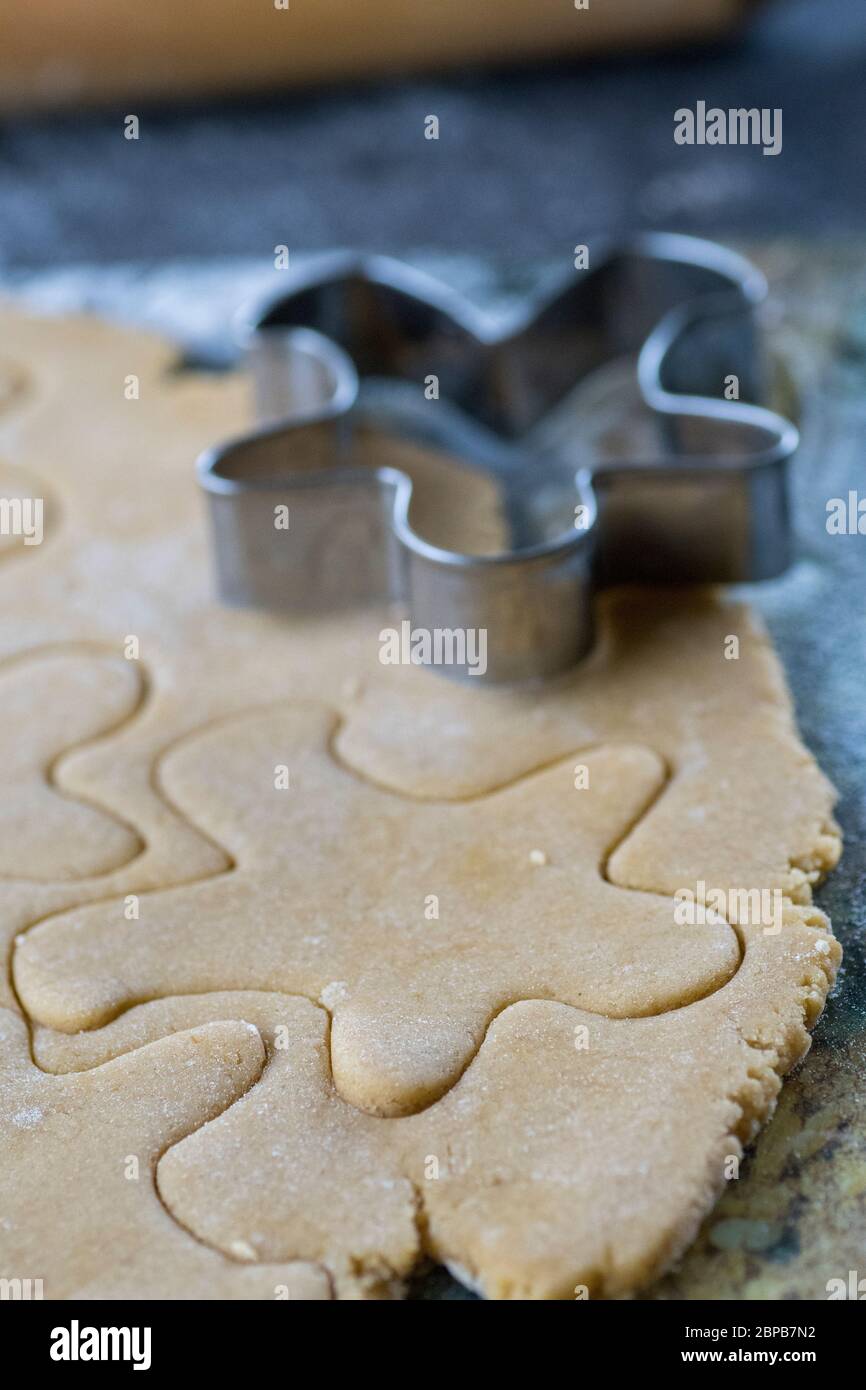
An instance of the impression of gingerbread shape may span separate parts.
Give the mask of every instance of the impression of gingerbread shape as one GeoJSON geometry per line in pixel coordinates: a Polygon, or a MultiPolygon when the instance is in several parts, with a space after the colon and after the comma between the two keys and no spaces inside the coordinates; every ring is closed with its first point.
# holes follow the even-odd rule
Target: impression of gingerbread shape
{"type": "Polygon", "coordinates": [[[731,977],[740,962],[738,939],[724,921],[686,928],[676,925],[671,898],[619,889],[603,877],[607,857],[664,786],[665,770],[655,753],[627,744],[587,750],[484,798],[458,803],[413,802],[376,787],[337,764],[331,752],[337,721],[332,711],[311,704],[277,707],[217,724],[168,754],[160,773],[175,806],[232,853],[237,867],[227,876],[141,897],[140,921],[126,921],[119,904],[97,904],[49,919],[18,939],[13,975],[24,1007],[40,1022],[67,1031],[98,1026],[136,1002],[182,993],[252,988],[298,994],[324,1004],[333,1015],[331,1057],[337,1089],[356,1107],[384,1116],[412,1113],[431,1103],[454,1083],[476,1052],[491,1018],[516,999],[552,999],[616,1019],[659,1014],[709,994],[731,977]]]}
{"type": "Polygon", "coordinates": [[[172,1219],[161,1204],[154,1187],[156,1163],[166,1148],[217,1115],[259,1077],[265,1057],[256,1029],[241,1022],[219,1022],[168,1037],[87,1072],[59,1077],[39,1072],[30,1059],[26,1024],[13,1013],[0,1009],[0,1169],[4,1175],[0,1213],[0,1269],[7,1278],[42,1278],[45,1298],[330,1298],[328,1277],[315,1266],[296,1263],[250,1268],[199,1244],[172,1219]]]}
{"type": "MultiPolygon", "coordinates": [[[[175,1022],[227,1009],[253,1018],[267,1040],[281,1035],[261,1080],[239,1102],[166,1153],[158,1167],[157,1186],[170,1211],[201,1238],[222,1249],[247,1242],[258,1259],[297,1257],[320,1260],[331,1272],[339,1297],[374,1291],[411,1268],[413,1246],[407,1235],[405,1187],[411,1183],[418,1197],[418,1247],[449,1264],[462,1280],[494,1298],[573,1298],[581,1286],[593,1297],[628,1294],[669,1265],[694,1238],[699,1223],[775,1101],[782,1075],[803,1055],[841,955],[837,942],[822,930],[796,923],[781,937],[750,937],[741,969],[723,988],[685,1008],[641,1019],[608,1019],[550,1001],[528,1000],[509,1006],[491,1023],[477,1055],[454,1088],[418,1115],[390,1120],[361,1115],[336,1096],[328,1069],[326,1020],[300,1001],[270,996],[174,1001],[175,1022]]],[[[170,1024],[161,1000],[117,1021],[101,1045],[129,1046],[170,1024]]]]}
{"type": "Polygon", "coordinates": [[[727,1179],[734,1177],[742,1150],[773,1105],[782,1075],[803,1055],[841,955],[838,945],[822,927],[794,921],[780,936],[747,935],[742,967],[722,989],[680,1010],[641,1019],[609,1019],[548,1001],[528,1001],[508,1006],[491,1022],[478,1053],[455,1086],[435,1104],[414,1116],[386,1119],[361,1113],[337,1094],[329,1066],[327,1014],[306,1000],[265,992],[209,994],[161,999],[135,1007],[101,1029],[74,1035],[36,1029],[33,1048],[40,1064],[56,1072],[97,1066],[179,1030],[230,1018],[252,1022],[266,1043],[269,1059],[260,1080],[216,1118],[167,1150],[156,1170],[159,1193],[176,1219],[207,1244],[250,1261],[310,1260],[327,1268],[338,1297],[393,1296],[423,1251],[447,1262],[464,1281],[494,1297],[566,1297],[583,1285],[592,1296],[629,1293],[666,1267],[693,1237],[699,1221],[727,1179]]]}

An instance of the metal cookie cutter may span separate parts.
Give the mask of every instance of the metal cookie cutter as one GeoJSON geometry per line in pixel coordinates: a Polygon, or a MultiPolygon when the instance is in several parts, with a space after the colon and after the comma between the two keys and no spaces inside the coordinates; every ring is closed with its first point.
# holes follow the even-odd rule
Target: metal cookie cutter
{"type": "MultiPolygon", "coordinates": [[[[584,656],[592,642],[591,597],[597,587],[626,582],[729,582],[767,578],[782,572],[791,557],[785,474],[799,437],[791,422],[759,404],[767,392],[755,311],[767,291],[762,275],[741,257],[711,243],[680,236],[651,233],[538,295],[503,327],[438,282],[388,258],[341,253],[323,257],[246,325],[246,342],[262,426],[201,456],[198,477],[209,498],[220,595],[227,601],[304,614],[383,600],[403,600],[416,630],[487,632],[487,682],[519,682],[560,672],[584,656]],[[414,525],[411,458],[440,463],[449,455],[495,488],[501,529],[495,552],[457,542],[466,518],[458,503],[427,539],[414,525]],[[579,395],[603,371],[616,370],[602,428],[584,430],[579,395]]],[[[459,661],[441,668],[449,675],[480,674],[459,661]]]]}

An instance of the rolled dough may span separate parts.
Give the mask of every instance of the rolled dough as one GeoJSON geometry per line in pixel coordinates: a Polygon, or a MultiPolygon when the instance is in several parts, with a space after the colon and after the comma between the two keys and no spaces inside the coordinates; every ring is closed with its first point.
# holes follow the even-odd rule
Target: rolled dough
{"type": "MultiPolygon", "coordinates": [[[[614,1296],[640,1288],[683,1250],[808,1043],[841,954],[810,892],[839,856],[832,790],[799,740],[776,656],[748,612],[712,593],[614,593],[599,605],[599,645],[585,665],[553,684],[523,692],[462,689],[430,673],[378,663],[380,613],[306,623],[222,608],[213,600],[204,511],[190,467],[198,450],[245,423],[244,385],[236,378],[174,373],[170,348],[149,336],[88,320],[44,321],[7,309],[0,320],[18,388],[0,403],[0,477],[24,478],[45,500],[45,542],[0,554],[0,753],[15,770],[3,814],[11,828],[0,865],[0,932],[12,964],[1,1002],[9,1058],[0,1153],[5,1182],[0,1265],[58,1271],[46,1297],[89,1292],[155,1297],[393,1296],[421,1253],[431,1253],[492,1297],[614,1296]],[[730,908],[717,919],[677,923],[674,894],[722,892],[730,908]],[[779,902],[778,931],[741,913],[750,890],[779,902]],[[60,1143],[83,1156],[62,1176],[63,1206],[47,1201],[60,1143]],[[130,1197],[119,1150],[142,1153],[147,1177],[130,1197]],[[36,1068],[27,1061],[26,1026],[32,1027],[36,1068]]],[[[479,480],[454,469],[448,488],[488,546],[497,511],[479,480]]],[[[416,459],[432,530],[444,496],[416,459]]]]}

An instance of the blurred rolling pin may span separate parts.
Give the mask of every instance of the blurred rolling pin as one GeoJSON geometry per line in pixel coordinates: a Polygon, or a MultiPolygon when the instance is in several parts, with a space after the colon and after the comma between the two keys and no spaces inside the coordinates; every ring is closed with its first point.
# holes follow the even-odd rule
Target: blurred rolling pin
{"type": "Polygon", "coordinates": [[[511,62],[562,54],[577,55],[717,37],[734,29],[751,0],[3,0],[0,45],[0,106],[7,110],[153,98],[185,99],[210,94],[482,62],[511,62]]]}

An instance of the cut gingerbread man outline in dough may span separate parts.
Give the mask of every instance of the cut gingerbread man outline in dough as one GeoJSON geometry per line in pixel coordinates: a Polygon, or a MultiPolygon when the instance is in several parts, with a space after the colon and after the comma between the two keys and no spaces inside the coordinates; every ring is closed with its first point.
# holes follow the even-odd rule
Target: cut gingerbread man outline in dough
{"type": "Polygon", "coordinates": [[[216,1022],[169,1037],[89,1071],[60,1077],[40,1072],[30,1060],[27,1025],[10,1011],[0,1010],[0,1162],[5,1191],[15,1196],[0,1198],[0,1270],[5,1278],[42,1278],[46,1298],[329,1298],[328,1277],[313,1265],[292,1263],[249,1269],[198,1243],[167,1214],[154,1189],[155,1166],[166,1148],[219,1113],[258,1079],[265,1058],[261,1038],[253,1026],[239,1022],[216,1022]]]}
{"type": "Polygon", "coordinates": [[[37,1028],[33,1044],[40,1064],[55,1070],[95,1066],[176,1030],[230,1017],[251,1021],[266,1041],[270,1059],[260,1081],[218,1117],[169,1149],[158,1166],[158,1188],[171,1213],[202,1240],[235,1256],[255,1260],[309,1259],[328,1269],[339,1297],[394,1295],[423,1252],[447,1263],[462,1280],[492,1297],[573,1297],[579,1285],[596,1295],[617,1296],[647,1282],[685,1248],[725,1181],[726,1171],[772,1109],[782,1076],[804,1053],[840,956],[838,944],[823,931],[794,922],[781,938],[749,937],[741,970],[719,991],[679,1010],[646,1018],[612,1020],[546,1000],[510,1004],[491,1022],[477,1054],[454,1088],[417,1116],[386,1120],[358,1112],[337,1093],[330,1070],[327,1014],[305,999],[251,992],[164,999],[137,1006],[101,1030],[74,1036],[37,1028]]]}
{"type": "Polygon", "coordinates": [[[649,750],[627,746],[594,749],[576,756],[589,785],[577,788],[574,757],[479,801],[442,804],[406,801],[358,778],[334,761],[330,751],[338,721],[332,711],[311,705],[286,706],[224,722],[181,745],[163,763],[162,780],[183,812],[229,850],[237,864],[232,874],[141,898],[141,920],[127,922],[116,904],[98,904],[48,920],[17,939],[13,972],[19,996],[33,1018],[65,1030],[94,1027],[139,1001],[179,993],[252,988],[300,994],[325,1004],[333,1016],[332,1056],[340,1093],[361,1109],[388,1115],[417,1111],[451,1087],[476,1051],[491,1017],[516,998],[551,998],[615,1017],[641,1016],[676,1008],[717,988],[738,969],[740,943],[727,923],[679,928],[670,899],[618,889],[601,875],[608,854],[665,784],[665,768],[649,750]],[[275,790],[275,771],[288,768],[289,789],[275,790]]]}

